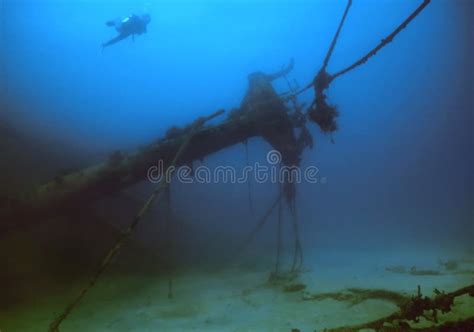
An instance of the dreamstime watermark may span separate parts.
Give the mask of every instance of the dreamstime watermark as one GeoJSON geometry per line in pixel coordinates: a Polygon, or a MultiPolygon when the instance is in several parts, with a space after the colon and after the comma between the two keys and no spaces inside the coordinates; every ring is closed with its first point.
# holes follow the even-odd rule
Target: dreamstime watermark
{"type": "Polygon", "coordinates": [[[258,183],[283,183],[288,181],[296,183],[306,182],[311,184],[326,183],[327,181],[326,177],[319,176],[320,171],[318,167],[314,166],[310,166],[303,168],[296,166],[285,166],[281,164],[282,156],[280,152],[276,150],[272,150],[267,153],[266,159],[267,163],[263,164],[257,162],[252,165],[248,165],[240,169],[233,166],[218,166],[212,169],[202,164],[194,169],[186,165],[178,167],[173,166],[169,167],[165,170],[164,160],[160,160],[157,165],[154,165],[148,168],[147,175],[147,180],[155,184],[164,180],[169,183],[174,176],[180,182],[186,184],[198,183],[202,184],[219,183],[242,184],[252,180],[258,183]]]}

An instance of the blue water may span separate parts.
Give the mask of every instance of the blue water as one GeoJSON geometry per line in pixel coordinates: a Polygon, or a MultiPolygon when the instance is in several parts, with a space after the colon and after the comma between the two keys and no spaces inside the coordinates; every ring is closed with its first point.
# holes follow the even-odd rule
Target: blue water
{"type": "MultiPolygon", "coordinates": [[[[320,67],[346,5],[345,1],[276,0],[164,0],[160,1],[104,0],[3,0],[1,7],[2,108],[0,119],[42,148],[38,156],[35,144],[26,143],[27,150],[20,144],[5,155],[1,180],[7,185],[13,176],[19,179],[25,174],[12,173],[12,167],[25,170],[33,183],[45,182],[61,168],[91,165],[103,160],[115,149],[131,151],[162,136],[170,126],[188,124],[198,117],[222,109],[228,110],[239,106],[247,87],[247,75],[253,71],[275,72],[294,58],[296,66],[289,76],[303,86],[310,82],[320,67]],[[105,21],[133,14],[149,13],[152,19],[146,34],[125,40],[102,51],[100,44],[115,36],[115,31],[105,25],[105,21]]],[[[297,200],[304,249],[365,249],[368,254],[379,249],[426,248],[473,254],[474,214],[473,60],[474,2],[467,0],[435,0],[392,42],[362,66],[339,78],[331,86],[328,93],[330,103],[338,105],[340,129],[333,135],[334,143],[311,122],[308,126],[315,139],[315,148],[304,152],[302,166],[316,165],[326,182],[315,185],[304,183],[298,186],[297,200]]],[[[201,228],[229,236],[246,234],[257,218],[249,212],[247,185],[216,184],[187,186],[178,184],[174,189],[173,207],[178,217],[197,219],[201,228]]],[[[328,67],[328,72],[335,72],[351,64],[373,47],[411,13],[422,1],[402,0],[360,0],[353,3],[328,67]]],[[[243,145],[237,145],[206,158],[204,164],[243,167],[246,163],[243,145]]],[[[277,191],[274,185],[252,183],[252,193],[257,216],[263,214],[277,191]]],[[[250,161],[263,161],[270,146],[259,137],[249,140],[250,161]]],[[[286,81],[280,80],[273,85],[279,93],[287,91],[286,81]]],[[[311,103],[314,93],[310,90],[299,97],[301,102],[311,103]]],[[[274,231],[267,229],[268,246],[273,246],[274,231]]],[[[142,229],[141,239],[153,242],[142,229]]]]}

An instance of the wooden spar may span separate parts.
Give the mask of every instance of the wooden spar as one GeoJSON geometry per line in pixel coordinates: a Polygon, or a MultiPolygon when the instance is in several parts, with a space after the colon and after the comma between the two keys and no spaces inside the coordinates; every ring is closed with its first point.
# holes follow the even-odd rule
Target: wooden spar
{"type": "MultiPolygon", "coordinates": [[[[129,155],[116,154],[103,163],[56,178],[37,188],[31,193],[18,197],[3,199],[0,205],[0,234],[24,224],[33,224],[35,219],[72,213],[95,201],[118,192],[134,184],[147,180],[147,173],[150,167],[156,165],[161,161],[166,169],[185,138],[186,132],[173,139],[165,138],[144,147],[129,155]]],[[[194,160],[202,159],[211,154],[254,137],[260,136],[266,139],[274,148],[286,150],[294,143],[293,126],[282,101],[278,99],[278,104],[274,103],[263,111],[256,110],[239,114],[216,125],[204,127],[197,132],[176,165],[188,164],[194,160]],[[287,143],[285,137],[290,138],[287,143]]],[[[290,160],[295,158],[286,158],[290,160]]]]}

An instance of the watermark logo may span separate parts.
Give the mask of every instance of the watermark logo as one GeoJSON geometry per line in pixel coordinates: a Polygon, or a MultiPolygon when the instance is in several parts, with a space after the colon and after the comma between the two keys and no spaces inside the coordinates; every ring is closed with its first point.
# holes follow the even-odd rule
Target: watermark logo
{"type": "Polygon", "coordinates": [[[212,169],[204,165],[200,165],[194,169],[186,165],[178,167],[171,166],[165,169],[165,165],[162,159],[157,164],[149,167],[147,173],[147,179],[152,183],[158,183],[164,180],[169,183],[174,176],[179,182],[186,184],[198,183],[202,184],[211,183],[221,183],[240,184],[252,181],[259,183],[284,183],[289,181],[295,183],[300,183],[304,182],[312,184],[323,183],[327,182],[326,177],[321,177],[319,168],[313,165],[303,168],[296,166],[288,166],[282,165],[282,154],[276,150],[270,150],[266,156],[266,163],[256,163],[240,168],[233,166],[220,165],[212,169]]]}
{"type": "Polygon", "coordinates": [[[276,150],[272,150],[268,152],[266,158],[267,162],[272,165],[278,165],[280,164],[282,160],[282,156],[280,152],[276,150]]]}

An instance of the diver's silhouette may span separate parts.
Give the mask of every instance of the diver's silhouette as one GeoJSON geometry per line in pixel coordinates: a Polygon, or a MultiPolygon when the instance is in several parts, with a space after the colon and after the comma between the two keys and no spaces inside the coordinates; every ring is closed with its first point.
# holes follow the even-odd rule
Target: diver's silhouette
{"type": "Polygon", "coordinates": [[[104,48],[117,43],[131,36],[132,36],[133,40],[135,35],[140,35],[147,32],[147,26],[151,20],[150,15],[146,14],[140,16],[136,15],[132,15],[127,17],[123,19],[111,20],[106,22],[106,25],[110,27],[115,27],[119,35],[108,41],[102,44],[102,48],[104,48]]]}

